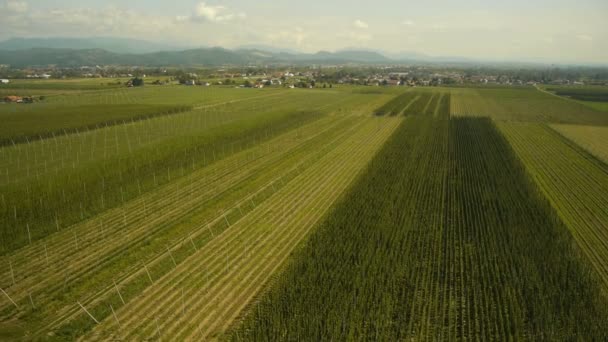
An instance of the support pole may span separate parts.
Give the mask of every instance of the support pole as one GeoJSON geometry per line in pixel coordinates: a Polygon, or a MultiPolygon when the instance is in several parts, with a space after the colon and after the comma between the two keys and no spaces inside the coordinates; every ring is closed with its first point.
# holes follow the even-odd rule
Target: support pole
{"type": "Polygon", "coordinates": [[[115,282],[113,278],[113,283],[117,293],[118,293],[119,296],[124,306],[126,304],[118,288],[116,283],[115,282]]]}
{"type": "Polygon", "coordinates": [[[13,305],[17,308],[18,308],[18,306],[12,299],[4,290],[5,289],[0,288],[0,289],[13,305]]]}
{"type": "Polygon", "coordinates": [[[85,307],[79,302],[77,302],[78,304],[84,311],[86,313],[94,320],[96,324],[99,324],[99,322],[85,307]]]}

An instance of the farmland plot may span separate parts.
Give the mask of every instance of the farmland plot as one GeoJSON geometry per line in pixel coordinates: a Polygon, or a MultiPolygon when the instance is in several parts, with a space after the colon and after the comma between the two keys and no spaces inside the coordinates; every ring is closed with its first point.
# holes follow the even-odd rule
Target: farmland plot
{"type": "Polygon", "coordinates": [[[272,100],[273,106],[266,106],[267,99],[236,103],[213,108],[110,127],[99,130],[0,149],[2,175],[0,182],[0,216],[2,252],[16,248],[113,207],[202,166],[209,165],[220,159],[306,123],[320,118],[323,114],[344,108],[351,108],[351,101],[356,95],[340,96],[330,93],[315,94],[292,93],[272,100]],[[300,111],[295,108],[306,106],[310,111],[300,111]]]}
{"type": "Polygon", "coordinates": [[[551,125],[551,127],[562,135],[580,146],[588,152],[604,162],[604,163],[608,164],[608,127],[604,126],[593,126],[571,125],[551,125]]]}
{"type": "Polygon", "coordinates": [[[580,147],[569,141],[546,125],[522,123],[499,123],[499,127],[511,144],[540,188],[556,210],[560,218],[568,227],[584,253],[588,257],[608,288],[608,205],[608,165],[591,156],[580,147]]]}
{"type": "Polygon", "coordinates": [[[453,90],[452,115],[457,116],[479,116],[490,117],[498,121],[539,122],[565,124],[608,125],[608,117],[605,113],[590,108],[579,103],[547,94],[531,87],[522,88],[490,89],[463,89],[457,88],[453,90]]]}
{"type": "Polygon", "coordinates": [[[321,225],[269,290],[249,312],[242,324],[235,327],[231,336],[232,340],[433,340],[480,339],[485,340],[602,339],[607,336],[608,306],[597,281],[588,270],[566,228],[528,176],[510,146],[488,119],[471,119],[433,120],[427,117],[409,117],[372,162],[367,171],[350,193],[321,225]]]}
{"type": "Polygon", "coordinates": [[[338,145],[287,184],[273,196],[232,225],[175,269],[157,281],[139,297],[116,312],[118,320],[109,317],[84,338],[108,338],[141,339],[169,337],[179,340],[218,337],[234,320],[270,279],[274,271],[280,268],[285,260],[315,224],[339,197],[400,122],[400,119],[378,119],[364,118],[338,145]]]}

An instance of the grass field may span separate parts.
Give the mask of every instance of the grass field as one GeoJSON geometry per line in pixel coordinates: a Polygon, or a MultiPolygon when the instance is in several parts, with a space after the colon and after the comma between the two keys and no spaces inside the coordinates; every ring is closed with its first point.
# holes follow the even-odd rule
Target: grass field
{"type": "Polygon", "coordinates": [[[580,146],[588,152],[604,162],[604,163],[608,164],[608,127],[604,126],[592,126],[570,125],[551,125],[552,128],[564,136],[580,146]]]}
{"type": "Polygon", "coordinates": [[[20,95],[47,94],[45,100],[29,105],[0,104],[0,267],[0,340],[404,340],[408,339],[547,340],[603,340],[607,338],[608,244],[608,167],[606,162],[608,115],[580,103],[532,88],[427,88],[338,86],[331,89],[242,89],[215,87],[151,86],[130,89],[108,85],[109,80],[27,80],[11,84],[20,95]]]}
{"type": "Polygon", "coordinates": [[[452,90],[454,95],[451,110],[454,116],[475,116],[490,117],[495,120],[502,121],[535,122],[567,124],[608,125],[608,117],[606,113],[595,110],[577,102],[542,92],[533,87],[525,87],[523,88],[489,89],[478,89],[456,88],[452,90]]]}
{"type": "Polygon", "coordinates": [[[608,111],[608,87],[604,86],[546,86],[544,89],[558,96],[570,99],[591,108],[600,111],[608,111]]]}

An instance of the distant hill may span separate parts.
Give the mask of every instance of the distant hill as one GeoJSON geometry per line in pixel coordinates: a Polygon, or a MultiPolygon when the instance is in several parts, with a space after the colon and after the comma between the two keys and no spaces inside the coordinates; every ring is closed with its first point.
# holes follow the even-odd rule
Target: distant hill
{"type": "Polygon", "coordinates": [[[350,63],[367,64],[394,63],[396,62],[376,52],[361,51],[319,52],[315,54],[295,54],[282,52],[276,53],[254,49],[250,50],[231,50],[218,47],[214,48],[204,48],[180,51],[168,51],[137,54],[117,53],[102,49],[35,48],[16,50],[0,50],[0,64],[8,64],[14,67],[41,66],[52,65],[63,67],[71,67],[99,65],[126,65],[149,66],[208,66],[241,65],[284,64],[337,64],[350,63]]]}
{"type": "Polygon", "coordinates": [[[141,54],[162,51],[176,51],[188,49],[184,46],[165,44],[133,39],[123,38],[100,37],[84,38],[60,38],[15,38],[0,42],[0,50],[12,50],[10,51],[38,48],[69,49],[83,49],[87,50],[94,49],[101,49],[116,53],[141,54]]]}
{"type": "Polygon", "coordinates": [[[264,51],[276,54],[282,53],[293,54],[300,54],[301,52],[294,49],[276,47],[268,45],[260,44],[249,44],[247,45],[242,45],[235,49],[238,50],[253,50],[264,51]]]}
{"type": "Polygon", "coordinates": [[[339,51],[334,53],[323,51],[316,53],[317,54],[307,56],[310,60],[329,61],[351,61],[365,63],[389,63],[394,61],[381,54],[376,52],[366,51],[344,50],[346,51],[339,51]]]}

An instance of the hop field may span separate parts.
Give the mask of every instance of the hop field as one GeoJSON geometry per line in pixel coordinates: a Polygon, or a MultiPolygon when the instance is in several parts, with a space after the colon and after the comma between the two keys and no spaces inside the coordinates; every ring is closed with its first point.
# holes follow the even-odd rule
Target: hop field
{"type": "Polygon", "coordinates": [[[19,340],[87,341],[92,340],[391,340],[606,340],[608,315],[608,167],[605,160],[607,116],[585,105],[532,88],[473,88],[335,87],[328,89],[240,89],[166,86],[126,89],[70,81],[22,83],[19,92],[47,92],[46,100],[27,106],[0,106],[0,115],[6,122],[0,133],[0,221],[0,339],[19,340]]]}
{"type": "Polygon", "coordinates": [[[567,230],[547,201],[537,189],[505,139],[489,120],[465,118],[436,120],[426,117],[412,117],[405,121],[374,160],[358,184],[324,222],[282,275],[230,337],[235,340],[455,340],[475,338],[485,340],[602,339],[607,336],[608,306],[597,280],[592,276],[567,230]]]}

